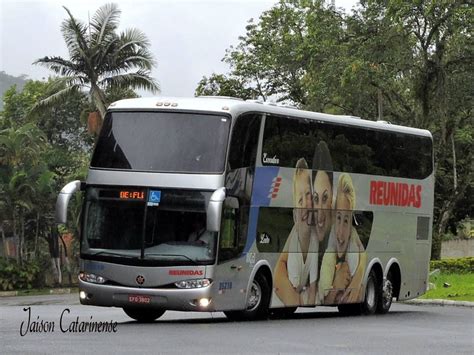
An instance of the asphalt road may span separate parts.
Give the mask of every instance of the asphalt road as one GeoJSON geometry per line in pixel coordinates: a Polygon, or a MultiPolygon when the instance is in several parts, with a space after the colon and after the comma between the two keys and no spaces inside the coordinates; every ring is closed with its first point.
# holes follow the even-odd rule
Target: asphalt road
{"type": "Polygon", "coordinates": [[[80,306],[76,295],[0,298],[0,354],[31,353],[55,354],[60,353],[164,353],[195,354],[263,353],[312,354],[318,353],[337,354],[472,354],[474,350],[474,308],[461,307],[394,304],[389,314],[381,316],[342,317],[335,308],[299,309],[291,319],[250,322],[229,322],[222,313],[192,313],[168,312],[153,324],[138,324],[126,316],[121,309],[80,306]],[[110,332],[92,332],[82,333],[74,332],[74,326],[78,316],[79,322],[100,321],[111,323],[117,322],[115,334],[109,325],[110,332]],[[48,332],[25,332],[29,311],[31,315],[30,324],[43,322],[43,326],[48,332]]]}

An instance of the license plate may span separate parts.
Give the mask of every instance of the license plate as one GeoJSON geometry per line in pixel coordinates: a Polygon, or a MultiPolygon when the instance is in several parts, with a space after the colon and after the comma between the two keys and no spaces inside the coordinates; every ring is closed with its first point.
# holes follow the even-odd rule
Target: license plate
{"type": "Polygon", "coordinates": [[[151,298],[150,296],[140,295],[130,295],[128,296],[128,300],[130,303],[143,304],[147,304],[151,303],[151,298]]]}

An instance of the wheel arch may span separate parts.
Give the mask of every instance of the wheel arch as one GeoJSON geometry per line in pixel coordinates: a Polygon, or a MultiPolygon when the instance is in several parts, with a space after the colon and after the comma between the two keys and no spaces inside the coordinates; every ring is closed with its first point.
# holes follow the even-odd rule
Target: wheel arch
{"type": "MultiPolygon", "coordinates": [[[[384,275],[383,270],[382,263],[379,258],[373,258],[368,264],[366,270],[364,278],[364,285],[367,285],[367,281],[370,273],[373,269],[376,274],[378,282],[381,283],[383,279],[384,275]]],[[[365,295],[365,290],[364,293],[365,295]]]]}
{"type": "Polygon", "coordinates": [[[264,274],[263,275],[267,280],[271,291],[273,288],[273,278],[271,269],[270,265],[267,260],[259,260],[255,265],[253,268],[248,281],[246,293],[248,297],[248,292],[250,288],[252,282],[255,277],[256,274],[260,272],[264,274]]]}

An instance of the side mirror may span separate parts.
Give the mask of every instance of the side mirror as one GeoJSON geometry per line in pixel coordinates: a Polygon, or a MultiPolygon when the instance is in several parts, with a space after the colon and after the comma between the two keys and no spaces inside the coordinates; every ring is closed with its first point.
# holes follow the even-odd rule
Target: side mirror
{"type": "Polygon", "coordinates": [[[224,207],[236,210],[239,209],[239,201],[237,197],[229,196],[230,197],[226,197],[224,201],[224,207]]]}
{"type": "Polygon", "coordinates": [[[82,190],[82,184],[80,180],[75,180],[65,185],[58,196],[56,203],[55,220],[57,224],[65,224],[67,220],[67,210],[70,198],[76,192],[82,190]]]}
{"type": "Polygon", "coordinates": [[[206,229],[211,232],[218,232],[220,229],[221,218],[222,212],[222,206],[225,199],[225,188],[223,187],[214,191],[210,199],[207,209],[207,224],[206,229]]]}

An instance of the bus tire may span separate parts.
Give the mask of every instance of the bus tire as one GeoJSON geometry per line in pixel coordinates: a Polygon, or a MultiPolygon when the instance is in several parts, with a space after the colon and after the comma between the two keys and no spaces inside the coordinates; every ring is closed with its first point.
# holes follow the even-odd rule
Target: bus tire
{"type": "Polygon", "coordinates": [[[374,270],[371,270],[367,279],[365,295],[364,300],[362,303],[362,312],[367,315],[371,315],[375,313],[377,309],[378,302],[380,298],[381,288],[380,289],[377,276],[374,270]]]}
{"type": "Polygon", "coordinates": [[[148,323],[152,322],[163,315],[166,311],[161,309],[139,308],[127,307],[123,307],[124,312],[131,318],[132,318],[141,323],[148,323]]]}
{"type": "Polygon", "coordinates": [[[376,312],[380,314],[387,314],[391,306],[393,298],[393,279],[391,274],[390,271],[385,280],[384,280],[382,289],[380,293],[380,297],[377,304],[377,308],[376,312]]]}
{"type": "Polygon", "coordinates": [[[270,314],[271,318],[278,319],[284,319],[289,317],[294,314],[297,309],[297,307],[286,307],[284,308],[274,308],[270,310],[270,314]]]}
{"type": "Polygon", "coordinates": [[[246,309],[241,311],[225,311],[224,313],[229,320],[236,321],[248,321],[268,318],[270,298],[271,296],[269,283],[262,273],[257,273],[251,285],[246,303],[246,309]]]}

